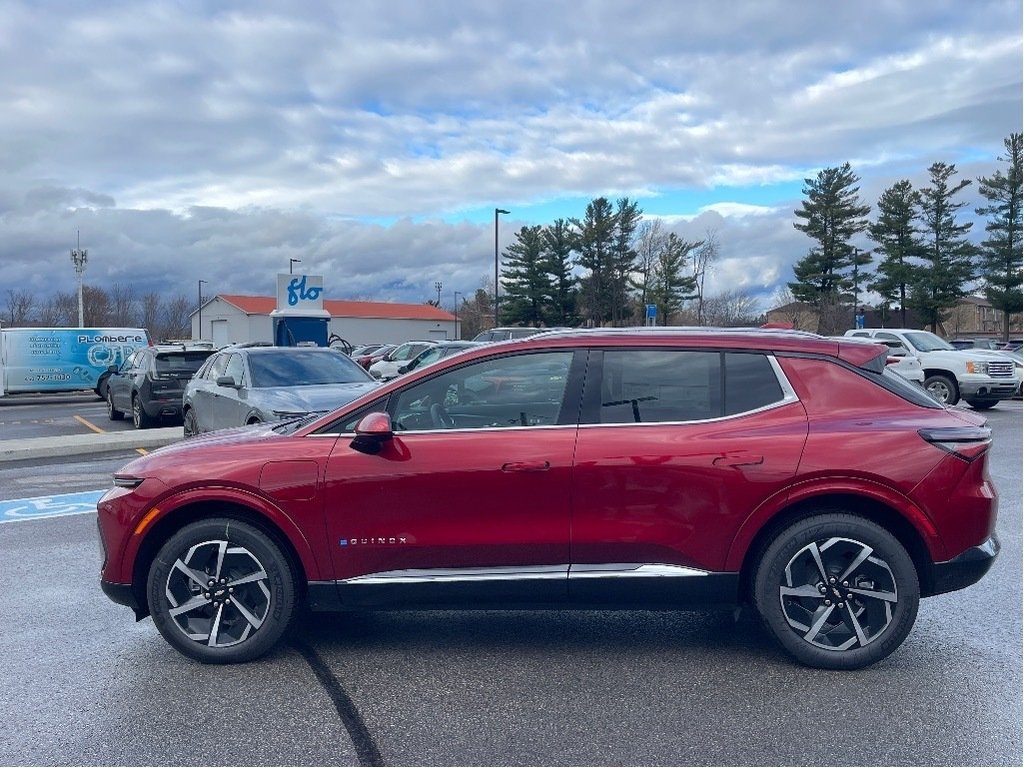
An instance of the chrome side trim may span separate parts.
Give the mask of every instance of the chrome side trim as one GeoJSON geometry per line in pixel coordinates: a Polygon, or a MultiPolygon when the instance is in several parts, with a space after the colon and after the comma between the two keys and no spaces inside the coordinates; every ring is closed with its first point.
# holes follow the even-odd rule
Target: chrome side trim
{"type": "Polygon", "coordinates": [[[407,569],[374,573],[339,581],[340,585],[382,585],[428,583],[452,583],[565,579],[569,570],[569,564],[530,566],[522,567],[504,566],[439,569],[407,569]]]}
{"type": "Polygon", "coordinates": [[[663,564],[572,564],[569,571],[569,580],[598,578],[602,579],[668,577],[678,578],[683,577],[697,577],[710,575],[707,571],[683,566],[663,564]]]}

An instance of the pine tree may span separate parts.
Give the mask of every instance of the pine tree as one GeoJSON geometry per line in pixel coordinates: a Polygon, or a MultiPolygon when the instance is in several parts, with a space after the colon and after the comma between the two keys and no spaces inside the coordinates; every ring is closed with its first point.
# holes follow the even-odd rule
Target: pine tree
{"type": "Polygon", "coordinates": [[[643,214],[637,202],[622,198],[617,201],[615,217],[615,238],[612,261],[612,288],[610,295],[612,321],[615,326],[623,325],[626,317],[632,313],[629,300],[630,278],[636,267],[637,253],[634,247],[634,239],[643,214]]]}
{"type": "Polygon", "coordinates": [[[878,202],[878,219],[869,226],[869,236],[878,245],[882,257],[877,268],[875,278],[868,284],[868,288],[883,296],[883,305],[896,304],[899,309],[901,326],[906,327],[907,321],[906,314],[909,286],[914,282],[918,268],[912,260],[922,255],[922,245],[915,229],[915,216],[920,197],[908,180],[901,180],[883,192],[878,202]]]}
{"type": "Polygon", "coordinates": [[[590,272],[580,280],[581,288],[580,296],[584,319],[594,326],[599,326],[611,318],[611,302],[609,296],[613,284],[614,272],[613,256],[617,220],[611,204],[605,197],[598,197],[589,203],[583,220],[572,219],[575,243],[579,254],[577,264],[590,272]]]}
{"type": "Polygon", "coordinates": [[[993,176],[979,178],[979,191],[989,204],[974,209],[978,215],[987,217],[986,230],[989,236],[982,244],[980,256],[980,275],[985,283],[984,294],[994,308],[1003,312],[1003,340],[1009,340],[1011,314],[1022,313],[1022,197],[1022,133],[1013,133],[1003,141],[1006,153],[998,159],[1007,163],[1006,174],[998,170],[993,176]]]}
{"type": "Polygon", "coordinates": [[[691,297],[696,285],[696,278],[686,272],[686,266],[691,252],[702,245],[701,241],[691,243],[683,240],[674,233],[669,233],[654,263],[652,284],[650,296],[651,302],[655,304],[663,325],[668,325],[671,316],[682,308],[683,301],[691,297]]]}
{"type": "Polygon", "coordinates": [[[544,257],[544,242],[541,225],[522,227],[516,234],[516,241],[504,251],[504,261],[502,286],[505,294],[502,310],[504,319],[507,323],[540,326],[551,304],[549,275],[544,257]]]}
{"type": "Polygon", "coordinates": [[[967,292],[966,286],[974,277],[973,258],[977,250],[966,237],[972,226],[972,222],[956,223],[956,213],[968,203],[954,200],[955,195],[970,185],[970,180],[952,181],[957,173],[955,165],[938,162],[929,167],[931,186],[921,189],[917,213],[919,229],[923,236],[923,250],[924,268],[918,271],[911,286],[910,305],[929,325],[933,332],[937,332],[945,312],[953,308],[967,292]]]}
{"type": "Polygon", "coordinates": [[[852,172],[849,162],[840,167],[823,169],[815,179],[805,179],[803,191],[807,198],[800,209],[793,213],[804,222],[794,222],[794,227],[805,233],[818,243],[794,267],[795,281],[788,284],[797,299],[813,304],[819,311],[819,332],[836,333],[842,324],[837,311],[843,295],[852,285],[845,273],[853,266],[856,253],[850,240],[867,226],[866,218],[871,208],[860,203],[857,184],[860,178],[852,172]]]}
{"type": "Polygon", "coordinates": [[[543,232],[544,256],[545,268],[550,280],[551,304],[545,318],[546,324],[554,326],[575,326],[577,322],[575,278],[572,273],[573,265],[574,238],[569,223],[563,219],[557,219],[554,223],[546,227],[543,232]]]}

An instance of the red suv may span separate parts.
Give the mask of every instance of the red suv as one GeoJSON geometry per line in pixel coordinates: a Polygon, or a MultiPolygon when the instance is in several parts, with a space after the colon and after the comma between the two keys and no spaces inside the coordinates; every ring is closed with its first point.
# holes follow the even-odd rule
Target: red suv
{"type": "Polygon", "coordinates": [[[327,416],[218,432],[154,452],[123,467],[97,508],[104,554],[101,582],[107,596],[147,616],[178,651],[203,662],[239,662],[262,655],[278,641],[301,604],[319,610],[409,607],[521,608],[530,606],[645,609],[709,603],[753,603],[780,644],[802,663],[821,668],[855,669],[883,659],[900,645],[914,624],[919,598],[962,588],[979,581],[995,560],[997,495],[986,467],[991,434],[980,414],[942,407],[925,392],[885,369],[887,347],[780,331],[632,329],[560,332],[472,349],[376,389],[327,416]]]}

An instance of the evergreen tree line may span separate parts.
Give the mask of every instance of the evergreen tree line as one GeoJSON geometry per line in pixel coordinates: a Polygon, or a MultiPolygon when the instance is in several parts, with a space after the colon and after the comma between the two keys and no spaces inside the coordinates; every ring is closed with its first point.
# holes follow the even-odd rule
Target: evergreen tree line
{"type": "MultiPolygon", "coordinates": [[[[191,338],[190,313],[196,309],[195,300],[182,295],[166,298],[154,292],[137,295],[131,286],[115,283],[109,290],[89,285],[83,285],[83,318],[85,327],[145,327],[154,340],[191,338]]],[[[8,289],[3,317],[4,325],[10,326],[55,327],[76,327],[78,323],[78,292],[59,292],[40,301],[27,289],[8,289]]]]}
{"type": "MultiPolygon", "coordinates": [[[[717,323],[730,324],[754,322],[754,302],[737,291],[712,301],[704,297],[704,278],[719,253],[715,232],[708,232],[704,240],[690,242],[665,229],[659,220],[644,221],[638,203],[622,197],[615,204],[601,196],[588,204],[583,218],[558,219],[550,225],[523,226],[515,235],[515,242],[504,250],[501,277],[502,294],[496,323],[541,326],[616,326],[644,324],[647,305],[655,305],[657,321],[663,325],[679,321],[685,305],[690,311],[689,322],[703,324],[711,320],[708,315],[711,310],[717,323]]],[[[468,320],[480,293],[461,307],[468,320]]]]}
{"type": "Polygon", "coordinates": [[[858,181],[849,163],[820,171],[814,179],[805,179],[803,201],[794,226],[816,242],[805,257],[794,265],[794,281],[788,284],[794,298],[811,304],[818,310],[820,333],[835,334],[851,327],[864,289],[882,297],[876,308],[897,325],[906,326],[909,310],[936,332],[960,299],[979,286],[992,306],[1003,313],[1003,339],[1009,338],[1011,316],[1022,311],[1022,133],[1013,133],[1004,140],[1003,168],[978,179],[978,190],[985,202],[974,211],[985,220],[986,237],[977,245],[967,238],[974,222],[961,220],[960,212],[968,204],[957,197],[973,183],[968,179],[958,179],[956,167],[940,161],[928,168],[929,184],[917,190],[904,178],[881,193],[874,220],[867,219],[872,209],[860,200],[858,181]],[[851,243],[863,232],[875,247],[861,250],[851,243]]]}

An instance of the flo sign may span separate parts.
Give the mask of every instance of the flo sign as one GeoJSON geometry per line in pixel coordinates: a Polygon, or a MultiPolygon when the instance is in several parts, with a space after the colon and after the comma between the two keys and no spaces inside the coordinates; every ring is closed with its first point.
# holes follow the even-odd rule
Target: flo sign
{"type": "Polygon", "coordinates": [[[319,313],[323,311],[323,277],[314,275],[277,274],[277,311],[283,313],[301,313],[312,311],[319,313]]]}

